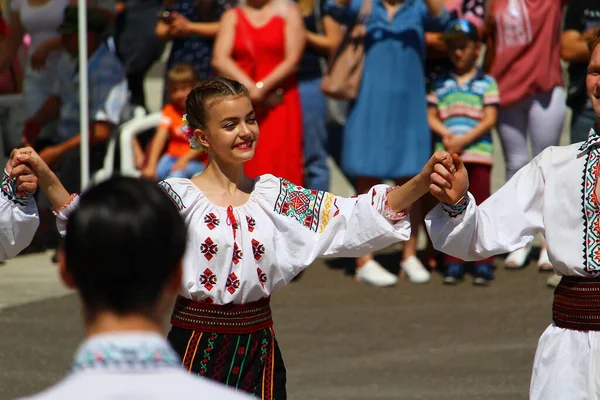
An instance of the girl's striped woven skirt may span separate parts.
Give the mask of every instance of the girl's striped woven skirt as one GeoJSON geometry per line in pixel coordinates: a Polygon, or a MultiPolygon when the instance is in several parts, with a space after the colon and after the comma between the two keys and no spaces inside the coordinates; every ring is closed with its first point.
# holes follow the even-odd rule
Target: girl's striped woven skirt
{"type": "Polygon", "coordinates": [[[237,390],[247,392],[253,397],[266,400],[286,400],[286,372],[280,350],[274,334],[269,298],[246,304],[217,305],[198,302],[178,296],[171,320],[172,328],[168,336],[169,342],[182,359],[182,366],[191,373],[215,380],[237,390]]]}
{"type": "Polygon", "coordinates": [[[596,279],[568,276],[564,276],[555,290],[553,305],[553,318],[554,324],[558,327],[572,330],[585,331],[600,331],[600,279],[596,279]]]}

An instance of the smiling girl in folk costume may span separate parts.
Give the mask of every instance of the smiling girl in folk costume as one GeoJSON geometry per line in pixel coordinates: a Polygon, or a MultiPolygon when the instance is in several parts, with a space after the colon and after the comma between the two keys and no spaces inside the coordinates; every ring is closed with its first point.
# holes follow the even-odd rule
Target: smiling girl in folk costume
{"type": "MultiPolygon", "coordinates": [[[[174,178],[159,183],[180,211],[188,228],[187,250],[183,262],[183,283],[171,320],[172,328],[167,338],[182,358],[182,366],[189,371],[212,379],[267,400],[286,400],[286,371],[274,333],[270,305],[270,293],[289,282],[318,257],[329,256],[354,257],[407,239],[410,234],[410,223],[405,210],[427,191],[433,171],[438,171],[446,185],[452,178],[446,167],[453,168],[448,153],[436,153],[419,174],[400,188],[376,185],[366,194],[351,199],[338,197],[326,192],[306,189],[273,175],[262,175],[253,180],[244,174],[244,163],[253,157],[259,135],[254,111],[246,88],[236,81],[220,78],[204,81],[189,94],[186,105],[189,141],[193,147],[203,146],[208,152],[210,161],[205,171],[194,179],[174,178]]],[[[62,207],[58,219],[64,219],[76,206],[76,201],[62,207]]],[[[52,202],[60,207],[67,199],[52,202]]]]}

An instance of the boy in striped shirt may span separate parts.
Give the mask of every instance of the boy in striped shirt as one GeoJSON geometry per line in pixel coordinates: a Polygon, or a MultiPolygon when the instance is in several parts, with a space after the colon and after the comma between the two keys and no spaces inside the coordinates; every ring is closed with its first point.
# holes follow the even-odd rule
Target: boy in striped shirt
{"type": "MultiPolygon", "coordinates": [[[[481,43],[477,29],[470,21],[459,19],[451,23],[441,38],[447,43],[450,59],[453,65],[453,70],[441,75],[433,82],[428,95],[428,115],[430,127],[436,136],[435,149],[460,154],[468,172],[471,185],[470,189],[478,205],[490,196],[492,157],[492,143],[491,130],[496,123],[499,98],[497,83],[493,78],[485,74],[476,66],[481,48],[481,43]]],[[[465,262],[457,258],[445,255],[446,271],[444,284],[456,284],[462,280],[465,272],[465,262]]],[[[492,258],[476,262],[473,284],[478,285],[488,285],[493,278],[492,258]]]]}

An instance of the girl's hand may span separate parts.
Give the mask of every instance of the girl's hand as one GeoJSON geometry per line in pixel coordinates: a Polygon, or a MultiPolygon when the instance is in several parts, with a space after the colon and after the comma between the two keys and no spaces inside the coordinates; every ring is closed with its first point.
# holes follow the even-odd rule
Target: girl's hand
{"type": "Polygon", "coordinates": [[[439,201],[449,205],[455,205],[465,195],[469,187],[469,183],[467,171],[461,159],[457,154],[453,154],[452,159],[455,170],[451,171],[442,163],[436,164],[430,178],[431,180],[430,191],[439,201]],[[453,176],[448,180],[450,174],[453,176]]]}
{"type": "Polygon", "coordinates": [[[38,183],[38,179],[31,168],[27,164],[22,164],[15,166],[13,166],[12,160],[9,160],[6,165],[5,170],[9,174],[10,178],[15,179],[15,188],[17,192],[34,193],[37,189],[38,183]]]}
{"type": "Polygon", "coordinates": [[[56,177],[50,168],[42,159],[37,152],[30,147],[23,147],[25,148],[16,149],[11,152],[10,159],[7,165],[7,169],[11,178],[16,178],[22,175],[33,174],[40,180],[40,187],[44,183],[50,184],[56,177]],[[10,163],[10,170],[8,167],[10,163]]]}
{"type": "Polygon", "coordinates": [[[170,12],[171,20],[169,23],[170,31],[175,35],[179,37],[188,36],[190,33],[189,28],[191,21],[184,16],[179,13],[175,11],[170,12]]]}
{"type": "MultiPolygon", "coordinates": [[[[10,177],[15,177],[25,175],[31,170],[31,175],[35,175],[40,188],[48,198],[55,209],[59,210],[70,201],[70,195],[66,190],[60,181],[50,168],[34,150],[28,146],[24,148],[16,149],[12,151],[9,162],[11,170],[9,171],[10,177]]],[[[32,187],[34,179],[26,179],[22,178],[20,182],[17,177],[17,190],[19,190],[19,185],[24,184],[24,188],[32,187]]]]}
{"type": "Polygon", "coordinates": [[[442,151],[437,151],[433,155],[427,163],[423,168],[420,174],[425,180],[429,182],[432,174],[434,173],[435,167],[438,164],[440,164],[451,174],[446,176],[448,179],[452,179],[452,174],[454,173],[455,169],[454,163],[451,156],[448,152],[442,151]]]}

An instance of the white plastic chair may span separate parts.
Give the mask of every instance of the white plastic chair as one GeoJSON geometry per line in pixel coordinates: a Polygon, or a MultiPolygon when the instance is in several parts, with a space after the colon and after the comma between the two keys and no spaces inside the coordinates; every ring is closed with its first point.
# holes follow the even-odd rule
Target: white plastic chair
{"type": "Polygon", "coordinates": [[[136,110],[133,118],[120,126],[118,134],[114,135],[109,139],[102,169],[95,173],[92,180],[93,184],[97,184],[104,180],[109,179],[115,173],[114,168],[117,140],[119,141],[120,149],[120,169],[118,172],[120,175],[132,177],[141,177],[141,172],[135,168],[133,144],[132,140],[136,136],[150,129],[158,127],[161,117],[161,112],[146,114],[136,110]]]}
{"type": "Polygon", "coordinates": [[[135,168],[134,155],[132,141],[134,137],[150,129],[158,127],[162,116],[162,112],[155,112],[142,117],[131,120],[122,128],[119,136],[120,146],[120,163],[121,167],[120,174],[126,176],[137,177],[141,177],[141,171],[135,168]]]}

